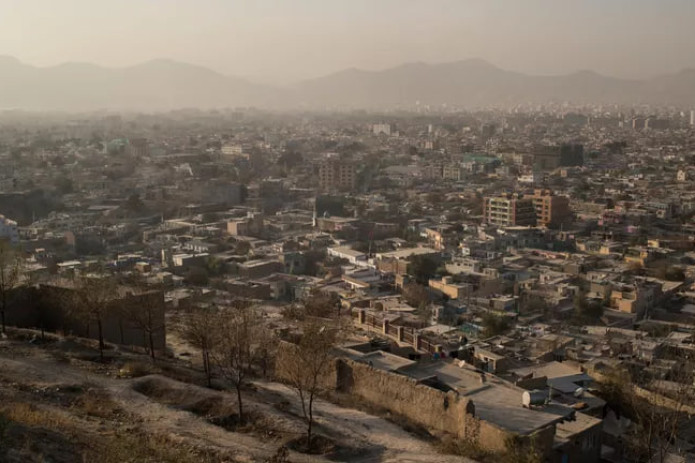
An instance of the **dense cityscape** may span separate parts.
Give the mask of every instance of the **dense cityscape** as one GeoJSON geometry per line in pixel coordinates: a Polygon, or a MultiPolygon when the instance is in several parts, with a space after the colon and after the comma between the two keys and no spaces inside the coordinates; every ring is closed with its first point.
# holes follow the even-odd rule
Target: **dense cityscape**
{"type": "MultiPolygon", "coordinates": [[[[207,429],[185,430],[175,445],[185,448],[175,461],[225,461],[238,453],[256,461],[291,461],[301,453],[334,455],[339,461],[370,461],[384,449],[392,460],[409,461],[493,461],[674,461],[693,452],[693,327],[695,323],[695,169],[695,111],[643,108],[546,106],[535,111],[275,113],[253,110],[84,115],[4,113],[0,127],[2,239],[0,291],[4,338],[0,359],[3,395],[19,401],[24,394],[39,394],[45,414],[82,393],[73,376],[83,374],[96,391],[91,410],[80,397],[84,424],[95,414],[109,430],[136,419],[147,430],[168,416],[150,407],[184,409],[220,432],[244,436],[240,442],[199,444],[207,429]],[[386,443],[336,427],[328,405],[370,413],[440,443],[404,451],[391,435],[386,443]],[[129,378],[141,411],[112,403],[116,378],[129,378]],[[231,389],[228,398],[204,391],[205,385],[231,389]],[[19,374],[26,375],[29,390],[12,390],[19,374]],[[314,418],[306,398],[323,401],[314,418]],[[308,424],[309,441],[291,437],[304,428],[308,424]],[[64,374],[49,378],[50,368],[60,368],[64,374]],[[45,366],[62,357],[65,366],[45,366]]],[[[107,450],[77,442],[64,449],[68,462],[80,451],[96,456],[107,450]]],[[[29,445],[4,455],[10,461],[28,461],[29,445]]],[[[8,421],[23,420],[21,410],[0,406],[8,421]]],[[[160,455],[135,461],[170,461],[160,455]]]]}
{"type": "Polygon", "coordinates": [[[0,463],[695,463],[695,2],[691,0],[195,0],[1,0],[0,5],[0,463]]]}

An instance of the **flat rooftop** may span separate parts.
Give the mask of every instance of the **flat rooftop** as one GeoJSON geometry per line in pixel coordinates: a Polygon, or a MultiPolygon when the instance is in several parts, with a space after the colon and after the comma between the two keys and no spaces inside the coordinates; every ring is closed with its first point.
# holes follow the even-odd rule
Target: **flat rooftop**
{"type": "Polygon", "coordinates": [[[411,248],[403,249],[385,253],[378,253],[377,257],[383,258],[387,258],[404,259],[413,256],[420,255],[435,254],[439,252],[435,249],[424,247],[418,247],[416,248],[411,248]]]}
{"type": "Polygon", "coordinates": [[[547,426],[562,421],[575,412],[568,407],[552,404],[529,409],[522,406],[522,397],[525,390],[512,385],[492,375],[484,374],[485,381],[481,381],[481,374],[468,366],[460,367],[453,363],[445,361],[436,361],[431,363],[420,363],[402,368],[398,372],[418,380],[422,380],[436,376],[439,381],[447,385],[456,391],[463,397],[469,398],[474,403],[476,416],[501,428],[520,434],[529,434],[547,426]]]}
{"type": "Polygon", "coordinates": [[[352,248],[348,246],[340,246],[336,247],[333,247],[329,248],[330,251],[354,257],[359,257],[366,256],[366,253],[359,251],[355,250],[352,248]]]}
{"type": "Polygon", "coordinates": [[[579,433],[591,428],[602,424],[602,420],[582,413],[576,413],[575,419],[571,421],[567,421],[557,424],[554,442],[554,448],[565,444],[569,442],[579,433]]]}
{"type": "Polygon", "coordinates": [[[388,371],[394,371],[414,364],[415,362],[411,360],[392,354],[382,351],[376,351],[364,355],[360,360],[365,362],[377,369],[388,371]]]}

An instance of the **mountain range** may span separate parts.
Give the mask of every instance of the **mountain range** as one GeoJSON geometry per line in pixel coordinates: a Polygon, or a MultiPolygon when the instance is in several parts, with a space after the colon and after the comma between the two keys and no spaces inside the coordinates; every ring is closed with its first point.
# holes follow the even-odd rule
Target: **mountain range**
{"type": "Polygon", "coordinates": [[[659,104],[686,107],[695,106],[695,69],[686,69],[680,72],[646,80],[619,79],[587,71],[555,76],[537,76],[504,70],[478,58],[441,64],[410,63],[380,71],[350,69],[284,87],[257,84],[241,78],[223,75],[207,68],[169,60],[160,59],[125,68],[108,68],[87,63],[67,63],[50,67],[33,67],[11,57],[0,57],[0,109],[49,110],[164,110],[182,108],[218,108],[252,106],[274,109],[305,108],[311,109],[338,108],[382,109],[400,107],[412,107],[416,104],[438,106],[444,104],[467,107],[506,106],[529,103],[569,102],[579,104],[659,104]]]}

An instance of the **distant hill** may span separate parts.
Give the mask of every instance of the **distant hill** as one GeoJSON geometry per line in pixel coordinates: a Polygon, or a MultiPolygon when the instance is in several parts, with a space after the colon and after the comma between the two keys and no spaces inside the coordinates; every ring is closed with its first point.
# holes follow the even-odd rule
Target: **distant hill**
{"type": "Polygon", "coordinates": [[[475,59],[456,62],[430,65],[421,63],[409,64],[378,72],[347,70],[318,79],[304,82],[298,86],[307,103],[365,107],[406,105],[411,106],[418,102],[431,105],[451,104],[468,106],[511,105],[522,103],[541,103],[570,101],[576,103],[627,103],[646,102],[667,103],[683,101],[682,95],[688,88],[688,101],[695,101],[695,87],[683,84],[681,78],[673,76],[674,82],[661,84],[662,91],[657,91],[656,82],[626,80],[608,77],[589,71],[584,71],[562,76],[533,76],[501,69],[481,60],[475,59]],[[679,96],[669,90],[671,84],[681,89],[679,96]]]}
{"type": "Polygon", "coordinates": [[[321,108],[325,107],[370,108],[412,107],[417,101],[426,106],[446,104],[471,107],[557,102],[588,103],[644,103],[695,106],[695,70],[691,69],[649,80],[631,80],[608,77],[589,71],[557,76],[535,76],[504,70],[479,59],[437,64],[411,63],[380,71],[346,70],[284,88],[259,85],[240,78],[227,76],[203,67],[167,60],[155,60],[125,68],[107,68],[85,63],[71,63],[41,68],[27,65],[12,57],[0,57],[0,108],[45,110],[138,109],[215,108],[245,106],[256,106],[266,108],[321,108]]]}
{"type": "Polygon", "coordinates": [[[205,68],[168,60],[154,60],[130,67],[117,69],[107,68],[85,63],[67,63],[52,67],[40,68],[26,65],[13,58],[0,58],[0,108],[77,110],[92,109],[168,109],[190,107],[204,108],[238,106],[253,104],[265,105],[270,103],[276,90],[251,83],[239,78],[229,77],[205,68]]]}

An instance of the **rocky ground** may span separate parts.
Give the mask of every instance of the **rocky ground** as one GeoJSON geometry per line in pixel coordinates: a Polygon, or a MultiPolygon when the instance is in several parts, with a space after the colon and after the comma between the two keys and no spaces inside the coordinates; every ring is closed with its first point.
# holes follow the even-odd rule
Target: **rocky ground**
{"type": "Polygon", "coordinates": [[[34,333],[11,331],[9,338],[0,340],[0,461],[15,462],[209,462],[250,462],[279,461],[306,462],[334,461],[357,462],[465,462],[463,458],[438,453],[432,439],[410,433],[393,423],[373,415],[320,400],[315,404],[316,430],[324,443],[321,454],[312,456],[289,449],[284,459],[277,454],[301,439],[305,428],[296,394],[285,385],[267,381],[254,381],[244,393],[247,422],[242,426],[236,422],[237,405],[234,394],[204,387],[204,377],[185,360],[163,359],[153,364],[142,354],[109,349],[106,363],[101,363],[91,341],[54,337],[42,342],[34,333]]]}

